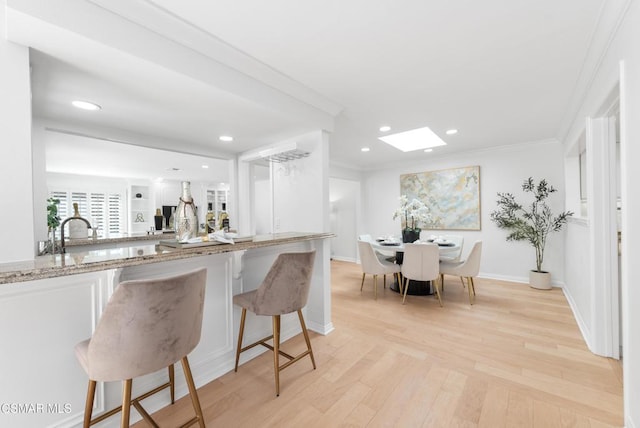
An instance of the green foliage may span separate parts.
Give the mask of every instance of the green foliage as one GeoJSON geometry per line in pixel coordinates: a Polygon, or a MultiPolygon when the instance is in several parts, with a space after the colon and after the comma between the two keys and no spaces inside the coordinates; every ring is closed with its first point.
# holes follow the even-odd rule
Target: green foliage
{"type": "Polygon", "coordinates": [[[536,270],[541,272],[546,242],[549,232],[559,232],[570,216],[574,215],[570,210],[554,216],[546,202],[547,198],[557,190],[543,179],[537,185],[530,176],[522,185],[522,190],[527,193],[532,193],[534,200],[526,208],[517,202],[512,193],[498,193],[497,209],[491,213],[491,219],[498,227],[508,231],[507,241],[527,241],[533,246],[536,252],[536,270]]]}
{"type": "Polygon", "coordinates": [[[47,222],[49,230],[53,230],[57,228],[60,224],[60,218],[58,215],[58,207],[60,200],[56,198],[47,198],[47,222]]]}

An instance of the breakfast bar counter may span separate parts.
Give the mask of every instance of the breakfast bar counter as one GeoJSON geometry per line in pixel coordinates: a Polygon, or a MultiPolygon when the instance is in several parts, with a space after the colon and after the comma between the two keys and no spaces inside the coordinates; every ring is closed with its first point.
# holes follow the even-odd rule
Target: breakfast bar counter
{"type": "MultiPolygon", "coordinates": [[[[189,356],[196,386],[201,386],[233,370],[240,312],[233,304],[232,296],[258,288],[279,253],[315,250],[316,254],[307,306],[303,309],[308,329],[320,334],[332,332],[330,281],[330,233],[289,232],[244,238],[233,244],[216,244],[202,243],[191,248],[176,248],[162,244],[162,236],[157,241],[143,239],[117,248],[76,250],[67,254],[45,255],[26,262],[0,264],[0,341],[4,350],[0,355],[0,382],[0,403],[19,406],[33,405],[34,412],[0,412],[0,426],[22,427],[45,426],[73,427],[82,425],[86,387],[86,375],[74,357],[74,346],[91,336],[109,298],[119,283],[126,280],[149,279],[175,275],[204,267],[207,273],[202,333],[200,343],[189,356]]],[[[97,388],[94,414],[119,405],[121,397],[120,382],[109,382],[97,388]]],[[[166,382],[166,369],[133,381],[134,396],[139,391],[146,391],[166,382]]],[[[271,317],[249,316],[247,323],[252,338],[269,336],[271,329],[271,317]]],[[[282,316],[281,335],[284,341],[300,332],[298,318],[282,316]]],[[[169,404],[168,394],[157,394],[145,400],[145,407],[151,413],[169,404]]],[[[176,398],[187,394],[187,388],[181,376],[176,376],[176,398]]],[[[264,352],[261,347],[256,347],[242,354],[241,363],[264,352]]],[[[137,412],[132,412],[132,423],[139,419],[137,412]]],[[[118,420],[108,422],[106,426],[117,425],[118,420]]]]}
{"type": "Polygon", "coordinates": [[[212,245],[189,248],[174,248],[148,242],[154,239],[158,241],[166,238],[161,235],[144,236],[143,239],[133,241],[129,238],[118,238],[117,242],[135,244],[113,248],[71,252],[66,254],[44,255],[29,261],[0,264],[0,284],[20,282],[90,272],[101,271],[107,269],[120,268],[172,260],[177,260],[206,255],[223,253],[326,238],[333,236],[329,233],[317,233],[290,232],[261,235],[257,235],[248,240],[232,244],[216,243],[212,245]]]}

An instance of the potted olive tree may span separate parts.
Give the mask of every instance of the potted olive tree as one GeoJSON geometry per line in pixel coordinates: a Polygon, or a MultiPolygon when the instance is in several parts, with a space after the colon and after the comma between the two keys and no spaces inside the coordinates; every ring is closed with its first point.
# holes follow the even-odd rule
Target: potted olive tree
{"type": "Polygon", "coordinates": [[[542,269],[545,247],[548,235],[552,232],[559,232],[569,217],[574,214],[570,211],[566,211],[554,216],[546,202],[549,196],[557,190],[543,178],[537,185],[530,176],[522,185],[522,190],[527,193],[531,193],[533,197],[533,202],[527,206],[522,205],[516,201],[512,193],[498,193],[497,209],[491,213],[491,220],[500,228],[508,231],[507,241],[527,241],[534,247],[536,255],[536,269],[530,272],[530,287],[544,289],[551,289],[551,275],[542,269]]]}

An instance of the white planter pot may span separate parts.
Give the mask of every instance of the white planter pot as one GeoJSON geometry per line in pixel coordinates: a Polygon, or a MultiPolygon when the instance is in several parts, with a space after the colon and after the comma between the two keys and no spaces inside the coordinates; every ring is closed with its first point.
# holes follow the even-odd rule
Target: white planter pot
{"type": "Polygon", "coordinates": [[[530,273],[530,279],[529,283],[530,287],[537,289],[543,289],[547,290],[552,288],[551,283],[551,273],[547,272],[542,271],[542,272],[532,270],[530,273]]]}

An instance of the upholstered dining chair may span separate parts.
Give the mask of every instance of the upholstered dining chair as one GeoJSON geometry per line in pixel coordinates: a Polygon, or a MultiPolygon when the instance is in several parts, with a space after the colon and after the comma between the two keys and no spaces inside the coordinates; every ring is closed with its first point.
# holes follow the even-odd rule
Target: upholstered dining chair
{"type": "Polygon", "coordinates": [[[458,249],[454,252],[442,254],[440,257],[440,261],[452,262],[456,262],[460,261],[461,256],[463,248],[464,241],[464,237],[461,235],[443,235],[444,239],[454,244],[458,249]]]}
{"type": "MultiPolygon", "coordinates": [[[[392,262],[395,260],[395,251],[387,252],[378,250],[374,248],[375,255],[383,262],[387,261],[392,262]]],[[[370,234],[363,234],[358,236],[358,241],[362,241],[371,243],[375,242],[370,234]]]]}
{"type": "Polygon", "coordinates": [[[378,275],[383,275],[383,287],[386,287],[386,275],[391,274],[395,275],[399,285],[401,281],[399,275],[400,269],[400,265],[384,260],[382,260],[376,256],[375,252],[370,242],[362,241],[358,241],[358,246],[363,275],[362,273],[361,292],[363,288],[366,274],[370,274],[373,275],[374,288],[374,298],[377,299],[377,281],[378,275]]]}
{"type": "Polygon", "coordinates": [[[473,278],[477,275],[479,271],[482,247],[482,241],[476,241],[473,246],[468,256],[464,261],[452,262],[441,262],[440,267],[441,280],[444,289],[444,274],[450,275],[459,276],[464,289],[464,278],[467,278],[469,299],[470,304],[473,305],[475,298],[475,286],[473,278]]]}
{"type": "Polygon", "coordinates": [[[442,306],[442,302],[438,285],[439,279],[439,247],[435,244],[415,244],[407,243],[404,247],[404,257],[401,272],[404,278],[404,284],[400,289],[403,295],[403,305],[405,301],[409,284],[409,280],[422,281],[432,281],[440,306],[442,306]]]}
{"type": "Polygon", "coordinates": [[[195,414],[196,415],[182,426],[189,426],[197,422],[202,427],[206,427],[187,356],[200,342],[206,279],[206,268],[187,273],[159,279],[125,281],[119,284],[106,306],[91,338],[77,344],[75,348],[76,357],[89,377],[83,425],[86,428],[121,411],[121,427],[129,427],[130,408],[132,404],[152,426],[158,426],[140,404],[141,400],[166,388],[170,388],[172,405],[174,401],[174,363],[181,361],[195,414]],[[92,419],[92,411],[97,381],[123,381],[122,405],[92,419]],[[169,382],[135,398],[131,399],[132,379],[169,367],[169,382]]]}
{"type": "Polygon", "coordinates": [[[315,255],[315,250],[307,252],[293,253],[283,253],[278,256],[260,286],[255,290],[233,296],[233,303],[240,306],[242,310],[234,369],[237,373],[240,353],[259,345],[263,346],[273,351],[276,397],[280,394],[280,371],[303,358],[309,354],[314,370],[316,365],[308,333],[301,310],[307,304],[315,255]],[[303,335],[308,349],[294,357],[280,349],[280,337],[281,315],[297,312],[303,335]],[[257,315],[272,317],[272,325],[273,331],[271,335],[244,347],[242,345],[247,309],[257,315]],[[289,360],[281,365],[279,361],[280,354],[289,360]],[[266,344],[271,338],[273,345],[266,344]]]}

